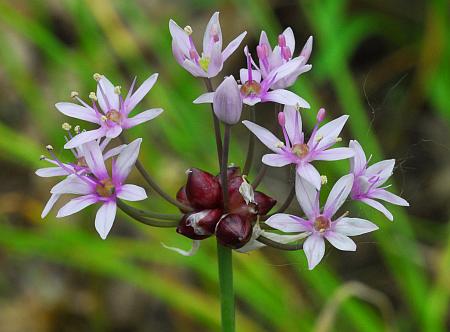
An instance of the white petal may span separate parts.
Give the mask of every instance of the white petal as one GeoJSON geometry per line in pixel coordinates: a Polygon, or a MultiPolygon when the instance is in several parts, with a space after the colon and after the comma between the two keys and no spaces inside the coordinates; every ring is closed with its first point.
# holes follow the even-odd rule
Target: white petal
{"type": "Polygon", "coordinates": [[[291,28],[289,27],[285,29],[282,34],[283,34],[286,40],[286,46],[289,47],[290,50],[292,54],[294,53],[295,49],[295,39],[294,34],[291,28]]]}
{"type": "Polygon", "coordinates": [[[393,169],[395,164],[395,160],[393,159],[389,159],[391,160],[384,160],[376,163],[368,167],[364,175],[368,177],[369,179],[373,177],[377,177],[380,178],[376,182],[376,187],[380,186],[386,182],[393,173],[393,169]]]}
{"type": "Polygon", "coordinates": [[[325,244],[323,238],[319,235],[313,234],[307,238],[303,244],[303,248],[308,261],[309,270],[312,270],[322,259],[324,255],[325,251],[325,244]]]}
{"type": "Polygon", "coordinates": [[[125,121],[125,125],[123,127],[127,129],[133,127],[137,125],[151,120],[155,118],[160,115],[163,111],[163,109],[159,108],[155,109],[152,109],[142,112],[131,118],[129,118],[125,121]]]}
{"type": "Polygon", "coordinates": [[[276,146],[281,142],[281,141],[271,133],[271,132],[264,128],[252,122],[245,120],[246,121],[242,121],[242,122],[252,133],[256,135],[259,140],[270,149],[276,153],[281,154],[282,150],[276,146]]]}
{"type": "Polygon", "coordinates": [[[97,196],[93,194],[89,194],[91,195],[86,195],[72,199],[59,210],[57,214],[57,218],[65,217],[66,216],[71,215],[97,202],[98,200],[97,196]]]}
{"type": "Polygon", "coordinates": [[[157,82],[158,74],[156,73],[152,75],[145,81],[143,83],[131,96],[128,100],[125,101],[125,104],[126,110],[125,114],[129,114],[140,101],[141,101],[154,85],[157,82]]]}
{"type": "Polygon", "coordinates": [[[350,193],[353,185],[354,176],[351,173],[342,177],[336,182],[331,191],[327,199],[326,203],[324,207],[324,215],[330,219],[342,205],[345,201],[350,193]]]}
{"type": "Polygon", "coordinates": [[[288,233],[292,233],[307,232],[311,231],[311,227],[309,226],[307,221],[299,217],[294,216],[288,214],[281,213],[271,216],[265,223],[271,227],[288,233]]]}
{"type": "Polygon", "coordinates": [[[71,149],[77,147],[78,147],[83,144],[97,139],[104,136],[105,134],[105,129],[103,128],[97,128],[99,129],[88,131],[82,132],[79,134],[75,136],[64,145],[64,149],[71,149]]]}
{"type": "Polygon", "coordinates": [[[315,220],[315,219],[319,213],[319,195],[317,190],[309,181],[298,175],[296,175],[296,180],[295,184],[296,196],[299,203],[301,207],[303,212],[305,213],[309,220],[315,220]]]}
{"type": "Polygon", "coordinates": [[[354,140],[350,140],[349,147],[354,150],[354,156],[350,161],[351,172],[355,174],[360,174],[365,169],[367,162],[366,157],[364,151],[358,141],[354,140]]]}
{"type": "Polygon", "coordinates": [[[404,199],[394,194],[383,189],[377,189],[370,193],[370,198],[378,199],[382,199],[383,200],[396,205],[405,206],[409,206],[409,203],[404,199]]]}
{"type": "Polygon", "coordinates": [[[61,196],[60,194],[52,194],[50,198],[46,204],[41,214],[41,218],[45,218],[58,200],[61,196]]]}
{"type": "Polygon", "coordinates": [[[121,186],[120,191],[118,191],[117,196],[118,198],[129,201],[136,201],[143,200],[147,198],[147,195],[145,191],[142,187],[130,184],[126,184],[121,186]]]}
{"type": "Polygon", "coordinates": [[[316,148],[318,150],[329,147],[335,143],[337,138],[341,132],[343,127],[345,124],[349,116],[348,115],[344,115],[326,124],[319,128],[316,134],[313,138],[313,141],[307,142],[310,148],[316,144],[316,139],[321,138],[316,148]]]}
{"type": "Polygon", "coordinates": [[[231,55],[239,46],[246,35],[247,33],[248,32],[244,31],[232,41],[231,41],[223,51],[222,54],[222,58],[224,62],[228,59],[231,55]]]}
{"type": "Polygon", "coordinates": [[[356,249],[356,245],[354,241],[347,236],[342,234],[330,231],[329,231],[325,233],[325,238],[336,248],[340,250],[347,251],[355,251],[356,249]]]}
{"type": "Polygon", "coordinates": [[[208,92],[201,95],[193,101],[194,104],[209,103],[213,103],[214,95],[216,93],[212,92],[208,92]]]}
{"type": "Polygon", "coordinates": [[[83,120],[94,123],[100,124],[99,118],[93,109],[88,108],[77,104],[66,102],[61,102],[56,104],[55,103],[55,107],[62,113],[67,116],[83,120]]]}
{"type": "Polygon", "coordinates": [[[129,144],[121,152],[113,166],[113,177],[115,181],[121,182],[126,179],[137,159],[139,154],[140,147],[142,140],[140,137],[129,144]]]}
{"type": "Polygon", "coordinates": [[[282,89],[277,89],[279,90],[270,91],[261,99],[264,101],[270,101],[285,105],[294,106],[296,106],[309,109],[310,107],[309,103],[305,100],[291,91],[282,89]]]}
{"type": "Polygon", "coordinates": [[[173,247],[168,246],[163,243],[160,244],[165,248],[176,252],[184,256],[191,256],[195,255],[198,250],[200,246],[200,241],[198,240],[193,240],[191,249],[188,251],[184,250],[179,248],[173,247]]]}
{"type": "Polygon", "coordinates": [[[99,145],[97,141],[92,141],[83,145],[83,155],[90,170],[98,179],[104,179],[108,177],[108,173],[105,164],[103,155],[99,145]]]}
{"type": "Polygon", "coordinates": [[[336,222],[333,229],[335,232],[343,234],[349,236],[355,236],[371,232],[377,230],[378,226],[367,220],[359,218],[350,218],[344,217],[336,222]]]}
{"type": "Polygon", "coordinates": [[[203,41],[203,51],[205,55],[210,56],[211,54],[211,50],[214,46],[218,46],[221,51],[222,47],[222,34],[219,19],[219,12],[215,12],[210,19],[205,30],[203,41]],[[218,37],[218,41],[214,41],[214,36],[218,37]]]}
{"type": "Polygon", "coordinates": [[[123,145],[120,145],[107,151],[103,156],[103,157],[105,161],[112,157],[116,156],[116,155],[120,154],[120,153],[126,146],[126,144],[121,144],[123,145]]]}
{"type": "Polygon", "coordinates": [[[321,151],[314,155],[313,159],[316,160],[332,161],[345,159],[353,157],[355,151],[349,148],[342,147],[340,148],[329,149],[327,150],[321,151]]]}
{"type": "Polygon", "coordinates": [[[98,82],[97,87],[97,93],[98,103],[101,109],[106,113],[111,110],[119,111],[119,96],[115,92],[115,88],[113,84],[103,75],[98,82]]]}
{"type": "Polygon", "coordinates": [[[47,168],[43,168],[36,170],[35,174],[41,177],[47,177],[64,176],[69,174],[70,173],[66,170],[60,167],[49,167],[47,168]]]}
{"type": "Polygon", "coordinates": [[[191,60],[187,59],[185,59],[182,64],[183,68],[184,68],[194,76],[197,77],[207,77],[207,73],[198,65],[191,60]]]}
{"type": "Polygon", "coordinates": [[[292,161],[289,157],[282,154],[267,154],[262,157],[262,162],[267,165],[275,167],[281,167],[292,163],[292,161]]]}
{"type": "MultiPolygon", "coordinates": [[[[242,84],[246,83],[249,79],[248,77],[248,73],[249,73],[247,68],[244,68],[240,69],[240,80],[242,84]]],[[[257,70],[252,70],[252,80],[258,82],[258,83],[261,82],[261,73],[257,70]]]]}
{"type": "Polygon", "coordinates": [[[309,163],[303,163],[305,164],[300,164],[298,165],[296,170],[298,175],[308,181],[318,190],[320,189],[321,185],[321,178],[320,174],[314,166],[313,166],[309,163]]]}
{"type": "Polygon", "coordinates": [[[57,184],[49,191],[53,194],[73,194],[86,195],[92,192],[92,186],[77,177],[77,176],[73,175],[68,177],[57,184]]]}
{"type": "Polygon", "coordinates": [[[302,121],[300,113],[294,106],[284,106],[285,121],[286,119],[285,127],[290,140],[293,145],[301,142],[302,138],[302,121]]]}
{"type": "Polygon", "coordinates": [[[178,26],[176,22],[171,19],[170,18],[169,25],[169,30],[171,35],[173,39],[173,43],[175,43],[180,50],[181,51],[186,54],[189,54],[190,45],[189,38],[185,31],[180,27],[178,26]]]}
{"type": "Polygon", "coordinates": [[[106,202],[101,206],[97,212],[95,220],[95,227],[97,231],[102,239],[106,239],[107,236],[113,225],[116,213],[116,209],[117,209],[115,201],[109,201],[111,202],[106,202]]]}
{"type": "Polygon", "coordinates": [[[391,221],[394,219],[392,213],[380,203],[379,202],[372,199],[366,198],[362,199],[361,200],[361,201],[370,206],[381,212],[391,221]]]}

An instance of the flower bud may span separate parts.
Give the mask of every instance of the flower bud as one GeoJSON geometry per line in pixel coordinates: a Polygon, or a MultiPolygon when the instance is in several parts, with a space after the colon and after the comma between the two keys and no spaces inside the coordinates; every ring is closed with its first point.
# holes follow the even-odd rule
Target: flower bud
{"type": "Polygon", "coordinates": [[[186,196],[190,203],[194,208],[201,209],[208,209],[215,208],[221,205],[222,196],[221,191],[220,183],[212,174],[208,173],[196,168],[192,168],[189,173],[185,191],[186,191],[186,196]]]}
{"type": "Polygon", "coordinates": [[[216,229],[216,236],[219,242],[223,245],[231,248],[236,249],[243,247],[250,239],[252,234],[252,228],[251,221],[247,218],[242,217],[236,214],[228,214],[221,219],[217,224],[216,229]]]}
{"type": "MultiPolygon", "coordinates": [[[[176,195],[176,197],[177,201],[187,206],[190,206],[190,202],[189,201],[186,194],[186,187],[184,186],[180,188],[176,195]]],[[[187,212],[187,211],[180,209],[183,212],[187,212]]]]}
{"type": "Polygon", "coordinates": [[[276,200],[259,191],[255,191],[254,196],[255,201],[257,206],[258,215],[265,215],[274,207],[277,202],[276,200]]]}
{"type": "Polygon", "coordinates": [[[240,91],[237,83],[233,76],[228,76],[219,86],[216,91],[214,95],[213,102],[213,106],[214,112],[218,119],[227,124],[233,125],[239,122],[241,116],[243,104],[240,91]]]}
{"type": "Polygon", "coordinates": [[[325,118],[326,114],[326,110],[324,108],[320,108],[317,114],[316,119],[318,123],[322,122],[325,118]]]}
{"type": "Polygon", "coordinates": [[[179,224],[176,231],[180,234],[192,239],[197,240],[205,239],[213,234],[215,230],[217,224],[222,214],[222,209],[213,209],[211,210],[204,210],[199,212],[189,213],[184,215],[179,224]]]}

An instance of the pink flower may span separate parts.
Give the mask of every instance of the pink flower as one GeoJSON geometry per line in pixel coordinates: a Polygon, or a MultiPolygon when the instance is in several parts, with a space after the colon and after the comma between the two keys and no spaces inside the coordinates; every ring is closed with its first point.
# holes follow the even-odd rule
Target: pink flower
{"type": "Polygon", "coordinates": [[[300,113],[293,107],[285,107],[284,111],[279,113],[279,123],[282,128],[285,142],[281,141],[268,130],[250,121],[243,121],[244,125],[257,136],[259,140],[275,153],[263,155],[262,162],[269,166],[280,167],[290,164],[295,164],[298,175],[313,184],[316,189],[320,189],[321,183],[321,177],[319,173],[311,163],[314,161],[321,160],[331,161],[344,159],[352,157],[354,153],[352,149],[344,147],[330,149],[334,144],[340,140],[339,135],[348,118],[348,115],[344,115],[326,124],[319,128],[320,123],[324,117],[324,111],[321,109],[318,114],[318,120],[308,141],[306,142],[305,135],[302,131],[302,123],[300,113]]]}
{"type": "Polygon", "coordinates": [[[101,126],[97,129],[83,132],[77,135],[64,145],[67,150],[78,146],[82,144],[102,137],[115,138],[120,135],[123,129],[128,129],[142,123],[153,119],[164,111],[159,108],[146,110],[129,119],[129,114],[151,89],[157,80],[158,74],[153,74],[133,93],[133,89],[136,79],[134,80],[124,101],[120,93],[120,86],[115,86],[104,76],[95,73],[94,78],[98,81],[97,88],[97,94],[91,92],[92,106],[90,106],[79,98],[77,93],[73,93],[73,97],[79,101],[82,105],[66,102],[60,102],[55,105],[60,112],[68,116],[94,123],[101,126]]]}
{"type": "Polygon", "coordinates": [[[292,72],[292,73],[283,78],[276,78],[272,86],[276,89],[286,88],[294,84],[299,75],[309,71],[313,67],[309,64],[307,64],[312,51],[313,37],[309,37],[298,57],[292,58],[295,50],[295,38],[292,30],[289,26],[283,33],[278,36],[278,44],[272,49],[269,43],[266,33],[262,30],[260,37],[259,43],[257,47],[257,54],[259,61],[259,69],[263,78],[270,76],[272,72],[276,70],[281,66],[288,62],[295,61],[297,64],[296,68],[292,72]]]}
{"type": "Polygon", "coordinates": [[[311,271],[324,257],[325,249],[325,243],[324,239],[326,239],[337,249],[345,251],[356,251],[356,243],[348,236],[354,236],[364,234],[379,229],[376,225],[367,220],[356,218],[348,218],[346,213],[334,220],[333,217],[345,201],[351,190],[353,182],[353,175],[349,174],[339,179],[333,187],[322,210],[319,208],[319,200],[320,192],[306,180],[297,176],[296,183],[296,191],[297,199],[306,217],[303,218],[287,214],[277,214],[268,219],[266,222],[269,226],[287,233],[304,233],[308,236],[303,245],[303,248],[308,261],[308,266],[311,271]]]}
{"type": "Polygon", "coordinates": [[[51,195],[57,195],[72,194],[81,196],[72,199],[59,210],[57,214],[58,219],[78,212],[88,206],[97,203],[101,204],[96,216],[95,223],[95,227],[102,239],[106,238],[114,222],[116,211],[116,200],[121,199],[131,201],[138,201],[147,198],[147,196],[144,189],[138,186],[124,183],[138,157],[140,146],[142,139],[138,138],[122,149],[118,157],[113,159],[111,176],[107,171],[101,149],[97,141],[92,141],[83,145],[83,154],[86,168],[81,171],[72,173],[64,180],[60,182],[51,189],[51,195]]]}
{"type": "Polygon", "coordinates": [[[222,34],[219,19],[219,13],[215,12],[212,16],[205,30],[203,41],[203,51],[200,56],[192,40],[192,27],[187,26],[183,29],[176,24],[172,19],[169,23],[169,28],[172,39],[172,46],[173,54],[179,64],[194,76],[211,78],[216,76],[223,68],[223,64],[229,57],[239,46],[247,32],[242,33],[236,38],[222,51],[222,34]]]}
{"type": "Polygon", "coordinates": [[[394,159],[380,161],[368,167],[368,162],[361,146],[356,140],[352,140],[349,145],[354,151],[354,157],[350,159],[351,167],[351,171],[354,175],[355,179],[351,193],[351,198],[354,200],[359,200],[383,213],[389,220],[393,221],[393,215],[380,203],[376,199],[382,200],[396,205],[405,206],[409,206],[409,203],[404,199],[386,190],[389,186],[381,187],[389,178],[393,174],[393,170],[395,163],[394,159]]]}

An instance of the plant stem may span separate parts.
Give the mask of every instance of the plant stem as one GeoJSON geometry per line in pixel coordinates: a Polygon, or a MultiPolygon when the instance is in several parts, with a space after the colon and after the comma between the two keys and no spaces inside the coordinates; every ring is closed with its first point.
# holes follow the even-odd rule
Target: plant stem
{"type": "Polygon", "coordinates": [[[179,221],[182,217],[182,215],[178,214],[167,214],[154,212],[152,211],[144,210],[130,206],[124,202],[120,200],[120,208],[126,209],[135,215],[137,215],[146,218],[153,218],[157,219],[166,220],[179,221]]]}
{"type": "Polygon", "coordinates": [[[226,213],[228,208],[228,181],[227,179],[228,157],[230,138],[231,130],[231,126],[227,124],[224,124],[224,135],[222,155],[221,162],[220,172],[221,176],[221,185],[222,189],[223,199],[224,212],[226,213]]]}
{"type": "Polygon", "coordinates": [[[303,246],[304,245],[300,243],[294,244],[284,244],[276,242],[261,235],[256,240],[260,242],[267,245],[268,246],[282,250],[288,251],[292,251],[301,250],[303,246]]]}
{"type": "MultiPolygon", "coordinates": [[[[164,191],[156,182],[151,175],[147,172],[145,168],[139,160],[136,160],[135,166],[141,174],[150,187],[168,202],[182,210],[187,211],[194,211],[191,207],[185,205],[179,202],[164,191]]],[[[119,137],[124,144],[129,144],[123,133],[119,137]]]]}
{"type": "Polygon", "coordinates": [[[221,316],[222,332],[235,332],[235,305],[233,285],[232,249],[224,246],[217,242],[218,269],[219,273],[220,294],[221,310],[221,316]]]}
{"type": "Polygon", "coordinates": [[[168,228],[173,227],[177,227],[179,223],[179,221],[167,221],[155,220],[150,218],[144,217],[141,215],[134,212],[131,207],[127,205],[120,200],[117,200],[117,206],[125,213],[129,216],[138,221],[149,226],[160,227],[166,227],[168,228]]]}
{"type": "MultiPolygon", "coordinates": [[[[248,144],[247,155],[243,170],[243,174],[248,175],[251,169],[253,159],[255,143],[255,135],[251,132],[249,130],[249,139],[248,144]]],[[[255,107],[251,105],[250,110],[250,120],[255,123],[256,121],[255,107]]]]}
{"type": "MultiPolygon", "coordinates": [[[[219,162],[220,166],[222,162],[222,143],[221,136],[220,125],[219,121],[214,112],[213,104],[211,104],[211,112],[213,120],[215,136],[216,140],[217,153],[219,162]]],[[[210,78],[205,78],[204,81],[208,92],[214,92],[214,90],[210,78]]]]}
{"type": "Polygon", "coordinates": [[[262,164],[258,173],[254,179],[252,183],[253,190],[254,189],[256,189],[259,185],[263,179],[265,175],[267,170],[267,166],[266,164],[262,164]]]}

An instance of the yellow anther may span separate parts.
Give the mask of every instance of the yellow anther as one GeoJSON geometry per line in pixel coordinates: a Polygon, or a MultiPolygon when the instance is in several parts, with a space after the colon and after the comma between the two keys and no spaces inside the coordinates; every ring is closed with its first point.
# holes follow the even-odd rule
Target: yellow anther
{"type": "Polygon", "coordinates": [[[118,95],[122,94],[121,93],[121,86],[116,86],[114,89],[114,93],[118,95]]]}
{"type": "Polygon", "coordinates": [[[323,175],[321,175],[321,184],[323,185],[327,184],[328,181],[327,176],[323,175]]]}
{"type": "Polygon", "coordinates": [[[48,145],[47,144],[46,149],[50,151],[53,150],[53,146],[52,145],[48,145]]]}
{"type": "Polygon", "coordinates": [[[63,123],[62,125],[62,129],[66,131],[70,131],[72,127],[71,125],[67,123],[63,123]]]}
{"type": "Polygon", "coordinates": [[[94,80],[96,80],[98,82],[103,76],[101,74],[97,73],[96,72],[93,76],[94,80]]]}
{"type": "Polygon", "coordinates": [[[341,137],[337,137],[336,140],[336,142],[341,142],[342,140],[342,138],[341,137]]]}
{"type": "Polygon", "coordinates": [[[323,139],[323,135],[316,135],[318,136],[314,139],[318,142],[319,142],[323,139]]]}
{"type": "Polygon", "coordinates": [[[76,91],[72,91],[70,95],[72,99],[73,98],[74,98],[78,96],[80,94],[76,91]]]}
{"type": "Polygon", "coordinates": [[[107,118],[104,114],[101,118],[101,120],[105,122],[106,120],[107,122],[107,118]]]}
{"type": "Polygon", "coordinates": [[[80,133],[80,126],[78,125],[77,124],[74,128],[75,133],[78,134],[80,133]]]}
{"type": "Polygon", "coordinates": [[[45,160],[46,158],[46,156],[42,155],[38,158],[41,160],[45,160]]]}
{"type": "Polygon", "coordinates": [[[95,92],[90,92],[89,94],[89,98],[94,101],[97,101],[98,100],[96,95],[95,92]]]}
{"type": "Polygon", "coordinates": [[[276,143],[275,147],[280,148],[284,147],[286,145],[284,143],[280,141],[281,142],[276,143]]]}
{"type": "Polygon", "coordinates": [[[184,31],[185,31],[187,35],[191,35],[193,32],[193,30],[191,26],[188,25],[184,27],[184,31]]]}

